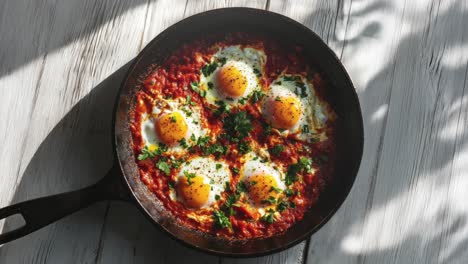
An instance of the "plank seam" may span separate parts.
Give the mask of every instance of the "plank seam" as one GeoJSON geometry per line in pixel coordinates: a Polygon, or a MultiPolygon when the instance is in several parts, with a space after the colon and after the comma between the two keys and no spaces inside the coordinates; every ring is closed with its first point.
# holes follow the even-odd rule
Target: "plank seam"
{"type": "Polygon", "coordinates": [[[99,241],[95,259],[94,263],[97,264],[101,256],[103,247],[103,239],[104,233],[106,226],[108,215],[110,208],[110,203],[108,200],[106,203],[106,208],[103,220],[103,223],[100,232],[99,237],[99,241]]]}
{"type": "Polygon", "coordinates": [[[146,30],[147,24],[147,19],[149,11],[150,0],[147,0],[146,10],[144,20],[143,30],[138,50],[141,51],[143,47],[144,38],[146,30]]]}

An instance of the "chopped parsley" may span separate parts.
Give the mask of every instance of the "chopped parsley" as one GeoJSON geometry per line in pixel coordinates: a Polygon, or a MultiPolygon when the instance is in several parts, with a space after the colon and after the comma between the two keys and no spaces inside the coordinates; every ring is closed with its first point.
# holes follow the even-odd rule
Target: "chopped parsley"
{"type": "Polygon", "coordinates": [[[303,125],[302,129],[302,133],[309,133],[310,131],[309,126],[307,125],[303,125]]]}
{"type": "Polygon", "coordinates": [[[218,163],[216,165],[216,170],[218,170],[222,168],[222,164],[218,163]]]}
{"type": "Polygon", "coordinates": [[[254,74],[258,75],[257,76],[257,77],[261,77],[262,76],[261,71],[256,68],[253,69],[254,74]]]}
{"type": "Polygon", "coordinates": [[[145,160],[149,158],[153,158],[160,155],[164,152],[168,150],[168,148],[165,144],[159,143],[157,148],[155,150],[151,151],[150,151],[148,147],[146,146],[142,149],[142,153],[137,156],[138,160],[145,160]]]}
{"type": "Polygon", "coordinates": [[[192,99],[191,95],[187,95],[186,98],[186,104],[194,106],[197,104],[190,99],[192,99]]]}
{"type": "Polygon", "coordinates": [[[265,136],[269,136],[270,135],[272,130],[272,126],[266,123],[265,123],[263,127],[264,130],[263,133],[265,136]]]}
{"type": "Polygon", "coordinates": [[[192,179],[196,177],[196,174],[194,173],[190,173],[186,171],[183,172],[184,176],[187,178],[187,182],[190,186],[193,182],[192,181],[192,179]]]}
{"type": "Polygon", "coordinates": [[[224,58],[219,58],[218,61],[221,65],[222,66],[226,63],[227,59],[228,58],[222,57],[224,58]]]}
{"type": "Polygon", "coordinates": [[[299,163],[303,169],[307,172],[311,172],[312,160],[311,158],[301,157],[299,161],[299,163]]]}
{"type": "Polygon", "coordinates": [[[179,141],[179,145],[184,148],[188,148],[188,146],[187,142],[185,138],[183,138],[179,141]]]}
{"type": "Polygon", "coordinates": [[[215,196],[215,200],[219,200],[220,199],[220,195],[216,194],[215,196]]]}
{"type": "Polygon", "coordinates": [[[218,116],[220,116],[225,113],[228,113],[230,109],[229,105],[225,103],[225,102],[221,100],[218,100],[215,102],[218,107],[215,111],[215,115],[218,116]]]}
{"type": "Polygon", "coordinates": [[[274,214],[274,210],[270,209],[268,209],[266,214],[261,217],[261,220],[266,222],[270,224],[274,223],[275,221],[274,214]]]}
{"type": "Polygon", "coordinates": [[[245,141],[241,141],[240,143],[239,141],[238,148],[239,146],[239,151],[241,154],[245,154],[249,152],[250,152],[251,148],[250,144],[249,143],[245,141]]]}
{"type": "Polygon", "coordinates": [[[170,119],[172,123],[176,123],[177,121],[177,119],[175,115],[171,115],[170,119]]]}
{"type": "Polygon", "coordinates": [[[240,181],[237,185],[236,189],[236,193],[241,194],[239,193],[246,192],[248,191],[247,187],[244,182],[240,181]]]}
{"type": "Polygon", "coordinates": [[[281,102],[281,98],[278,96],[276,96],[275,99],[275,101],[281,102]]]}
{"type": "Polygon", "coordinates": [[[169,188],[173,190],[175,189],[175,183],[173,182],[169,182],[168,185],[169,188]]]}
{"type": "Polygon", "coordinates": [[[208,89],[213,89],[214,85],[212,82],[209,82],[207,83],[208,89]]]}
{"type": "Polygon", "coordinates": [[[171,158],[171,166],[174,168],[179,168],[182,163],[186,161],[185,160],[184,158],[179,159],[171,158]]]}
{"type": "Polygon", "coordinates": [[[232,170],[234,174],[238,174],[239,173],[239,169],[235,167],[233,167],[232,170]]]}
{"type": "Polygon", "coordinates": [[[193,82],[189,85],[191,85],[192,90],[199,94],[201,97],[205,97],[207,92],[204,90],[200,89],[198,82],[193,82]]]}
{"type": "Polygon", "coordinates": [[[162,171],[167,175],[171,174],[170,173],[171,166],[166,162],[161,160],[159,160],[156,165],[158,169],[162,171]]]}
{"type": "Polygon", "coordinates": [[[287,197],[290,197],[294,195],[294,192],[290,189],[286,189],[284,192],[287,197]]]}
{"type": "Polygon", "coordinates": [[[243,97],[238,100],[238,101],[241,105],[245,105],[245,104],[247,100],[247,98],[245,97],[243,97]]]}
{"type": "Polygon", "coordinates": [[[206,147],[203,147],[202,150],[205,154],[205,155],[209,155],[212,154],[218,159],[222,156],[220,155],[226,155],[228,150],[228,146],[227,146],[217,143],[213,144],[212,144],[206,147]]]}
{"type": "Polygon", "coordinates": [[[296,86],[295,93],[301,97],[302,98],[308,97],[307,96],[307,89],[305,85],[302,81],[296,81],[296,86]]]}
{"type": "Polygon", "coordinates": [[[283,212],[285,210],[289,207],[289,203],[285,201],[282,201],[278,202],[278,203],[276,207],[276,210],[279,212],[283,212]]]}
{"type": "Polygon", "coordinates": [[[207,77],[213,73],[216,69],[218,67],[218,63],[216,62],[212,62],[214,63],[205,64],[207,65],[203,66],[201,70],[204,76],[207,77]]]}
{"type": "Polygon", "coordinates": [[[228,139],[234,142],[238,142],[246,137],[253,129],[252,120],[245,111],[240,111],[236,113],[231,113],[224,118],[224,128],[227,133],[228,139]]]}
{"type": "Polygon", "coordinates": [[[311,171],[312,159],[304,157],[301,157],[298,163],[292,164],[289,165],[287,171],[285,179],[285,182],[288,186],[297,181],[297,174],[305,170],[306,172],[310,172],[311,171]]]}
{"type": "Polygon", "coordinates": [[[274,191],[278,193],[281,192],[281,189],[277,187],[273,186],[271,186],[270,191],[274,191]]]}
{"type": "Polygon", "coordinates": [[[231,223],[229,218],[225,215],[223,211],[218,210],[214,210],[212,217],[216,226],[219,228],[231,228],[231,223]]]}
{"type": "Polygon", "coordinates": [[[262,204],[274,204],[276,203],[276,199],[274,197],[270,196],[269,198],[261,201],[262,204]]]}
{"type": "Polygon", "coordinates": [[[156,153],[149,150],[147,146],[146,146],[142,149],[142,153],[138,155],[138,160],[146,160],[146,159],[155,157],[156,153]]]}
{"type": "Polygon", "coordinates": [[[254,90],[251,95],[250,99],[252,104],[254,104],[259,101],[261,100],[261,99],[264,95],[264,93],[262,91],[258,90],[254,90]]]}
{"type": "Polygon", "coordinates": [[[284,150],[285,149],[284,145],[280,144],[278,144],[276,145],[271,148],[270,149],[271,154],[275,156],[279,156],[284,150]]]}

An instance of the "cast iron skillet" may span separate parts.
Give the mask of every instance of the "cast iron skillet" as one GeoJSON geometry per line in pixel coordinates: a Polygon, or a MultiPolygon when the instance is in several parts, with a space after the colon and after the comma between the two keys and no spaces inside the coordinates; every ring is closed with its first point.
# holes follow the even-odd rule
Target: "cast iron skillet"
{"type": "Polygon", "coordinates": [[[264,255],[286,249],[304,240],[326,223],[344,201],[352,186],[358,171],[363,151],[363,123],[358,99],[353,85],[345,69],[336,56],[318,36],[306,27],[295,21],[281,15],[267,11],[247,8],[228,8],[209,11],[185,19],[170,27],[150,42],[136,58],[121,86],[114,112],[113,142],[116,164],[104,178],[94,185],[80,190],[32,200],[9,206],[0,210],[0,219],[16,214],[21,214],[25,220],[25,225],[15,230],[0,235],[0,245],[28,234],[82,208],[101,200],[124,200],[137,205],[148,219],[172,237],[184,244],[208,253],[222,256],[241,257],[248,257],[264,255]],[[251,240],[242,242],[223,239],[192,230],[180,225],[164,208],[162,204],[147,188],[140,180],[132,150],[132,141],[129,126],[129,112],[134,106],[133,96],[138,89],[149,68],[160,63],[175,49],[192,38],[219,31],[227,32],[240,30],[263,32],[302,45],[308,58],[314,66],[318,68],[330,83],[330,102],[339,116],[338,155],[334,180],[328,184],[317,204],[308,211],[302,220],[282,234],[268,238],[251,240]]]}

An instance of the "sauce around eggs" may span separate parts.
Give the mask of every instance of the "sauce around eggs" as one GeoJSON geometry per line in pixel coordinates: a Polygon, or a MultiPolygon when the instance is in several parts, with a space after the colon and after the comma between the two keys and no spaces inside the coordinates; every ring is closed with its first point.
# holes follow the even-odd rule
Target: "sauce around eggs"
{"type": "Polygon", "coordinates": [[[282,43],[265,36],[241,33],[215,35],[183,45],[167,58],[164,63],[152,69],[135,97],[135,110],[130,113],[135,159],[138,165],[141,179],[176,219],[186,226],[211,234],[239,240],[272,236],[281,233],[303,218],[305,212],[316,203],[326,183],[331,180],[335,158],[335,137],[336,115],[325,99],[327,86],[319,74],[311,68],[301,48],[294,45],[282,43]]]}

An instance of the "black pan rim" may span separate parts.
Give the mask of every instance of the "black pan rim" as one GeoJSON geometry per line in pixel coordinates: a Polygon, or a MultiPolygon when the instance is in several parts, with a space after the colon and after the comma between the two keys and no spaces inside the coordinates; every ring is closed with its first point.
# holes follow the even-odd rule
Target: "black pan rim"
{"type": "Polygon", "coordinates": [[[221,257],[242,258],[264,256],[283,251],[296,245],[305,240],[324,226],[344,203],[354,185],[362,159],[364,143],[364,128],[361,108],[355,87],[345,67],[330,47],[313,31],[301,23],[283,15],[275,12],[259,9],[244,7],[230,7],[214,9],[199,13],[183,19],[168,27],[154,38],[141,50],[128,69],[118,91],[114,107],[112,126],[112,142],[114,158],[117,162],[126,186],[131,194],[131,199],[150,222],[151,222],[171,238],[189,248],[198,250],[208,254],[221,257]],[[153,219],[143,204],[138,199],[133,191],[130,183],[122,170],[123,165],[117,150],[118,146],[116,135],[116,115],[123,89],[130,75],[133,71],[138,63],[158,39],[163,37],[169,29],[173,29],[187,23],[190,19],[198,17],[226,11],[256,12],[265,15],[275,16],[293,27],[298,27],[307,32],[318,41],[317,45],[320,45],[331,54],[335,64],[339,67],[347,82],[353,90],[352,92],[353,98],[349,99],[355,101],[360,119],[358,124],[360,137],[359,154],[359,160],[356,162],[352,172],[349,173],[354,176],[351,182],[342,194],[343,199],[336,203],[332,210],[323,218],[321,222],[300,236],[296,238],[292,242],[285,244],[280,247],[253,253],[233,253],[218,251],[197,246],[177,237],[164,228],[153,219]]]}

